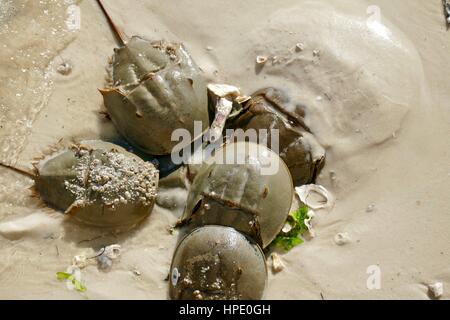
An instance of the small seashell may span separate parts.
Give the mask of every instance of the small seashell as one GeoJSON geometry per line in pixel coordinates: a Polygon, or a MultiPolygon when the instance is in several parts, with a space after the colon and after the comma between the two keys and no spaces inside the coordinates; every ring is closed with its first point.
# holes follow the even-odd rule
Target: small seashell
{"type": "MultiPolygon", "coordinates": [[[[287,233],[292,230],[292,226],[288,223],[286,223],[282,229],[282,232],[287,233]]],[[[305,223],[306,225],[306,220],[305,223]]]]}
{"type": "Polygon", "coordinates": [[[333,208],[335,200],[331,193],[327,189],[322,186],[318,185],[311,184],[309,185],[304,185],[300,187],[296,187],[295,190],[299,197],[301,201],[313,210],[326,209],[333,208]],[[321,197],[321,200],[314,198],[321,197]]]}
{"type": "Polygon", "coordinates": [[[428,287],[429,293],[432,298],[437,299],[441,298],[443,294],[443,283],[440,282],[436,282],[436,283],[428,285],[428,287]]]}
{"type": "Polygon", "coordinates": [[[63,63],[57,67],[56,71],[62,75],[68,75],[70,74],[72,70],[72,66],[69,63],[65,62],[63,63]]]}
{"type": "Polygon", "coordinates": [[[141,272],[136,268],[132,270],[133,274],[137,276],[141,276],[141,272]]]}
{"type": "Polygon", "coordinates": [[[262,56],[258,55],[256,58],[256,63],[260,65],[263,64],[264,64],[268,61],[268,57],[266,56],[262,56]]]}
{"type": "Polygon", "coordinates": [[[300,52],[304,50],[304,44],[302,43],[297,43],[295,47],[295,50],[298,52],[300,52]]]}
{"type": "Polygon", "coordinates": [[[273,273],[277,273],[282,271],[285,267],[284,263],[283,263],[281,258],[277,253],[273,253],[271,254],[272,264],[272,269],[273,273]]]}
{"type": "Polygon", "coordinates": [[[115,244],[105,247],[103,253],[100,255],[103,255],[107,257],[112,260],[118,259],[120,257],[121,251],[121,246],[117,244],[115,244]]]}

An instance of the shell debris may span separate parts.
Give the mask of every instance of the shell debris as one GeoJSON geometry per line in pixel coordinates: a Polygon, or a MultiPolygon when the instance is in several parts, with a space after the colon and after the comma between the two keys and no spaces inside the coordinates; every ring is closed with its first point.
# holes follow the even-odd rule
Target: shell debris
{"type": "Polygon", "coordinates": [[[312,220],[313,220],[315,216],[315,212],[313,210],[309,209],[307,214],[307,218],[304,221],[305,224],[308,230],[310,236],[313,238],[316,236],[316,233],[314,229],[312,224],[312,220]]]}
{"type": "Polygon", "coordinates": [[[110,270],[112,267],[114,260],[116,260],[120,257],[121,253],[121,246],[117,244],[112,244],[114,245],[107,246],[100,250],[97,257],[97,261],[99,269],[106,271],[110,270]]]}
{"type": "Polygon", "coordinates": [[[304,44],[299,42],[299,44],[298,42],[295,46],[295,51],[300,52],[302,52],[304,49],[304,44]]]}
{"type": "Polygon", "coordinates": [[[225,84],[208,84],[207,88],[210,96],[212,96],[215,101],[213,101],[215,109],[215,118],[210,128],[209,135],[209,141],[214,142],[218,140],[222,135],[225,124],[233,108],[233,101],[241,104],[250,99],[250,97],[244,96],[241,93],[240,89],[234,86],[225,84]]]}
{"type": "Polygon", "coordinates": [[[335,202],[334,196],[324,187],[319,185],[309,184],[311,185],[304,185],[300,187],[296,187],[295,190],[301,201],[310,208],[314,210],[326,209],[330,209],[334,206],[335,202]],[[317,197],[323,198],[318,200],[317,197]]]}
{"type": "Polygon", "coordinates": [[[266,56],[258,55],[256,58],[256,62],[258,65],[262,65],[266,63],[267,62],[269,58],[266,56]]]}
{"type": "Polygon", "coordinates": [[[280,256],[276,253],[272,253],[271,256],[272,266],[271,266],[273,274],[274,273],[278,273],[282,271],[285,267],[285,266],[280,256]]]}
{"type": "Polygon", "coordinates": [[[69,75],[72,71],[72,66],[71,64],[67,62],[64,62],[58,66],[56,70],[57,70],[57,72],[64,76],[69,75]]]}
{"type": "Polygon", "coordinates": [[[440,299],[443,295],[444,291],[443,284],[442,282],[435,282],[437,283],[430,284],[428,285],[428,289],[430,296],[434,299],[440,299]]]}

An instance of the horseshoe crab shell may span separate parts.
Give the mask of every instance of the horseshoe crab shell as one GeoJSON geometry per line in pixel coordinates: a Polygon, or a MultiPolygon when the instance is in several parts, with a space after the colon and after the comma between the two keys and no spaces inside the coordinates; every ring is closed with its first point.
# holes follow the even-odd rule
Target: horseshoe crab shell
{"type": "Polygon", "coordinates": [[[146,153],[154,155],[161,155],[170,154],[177,141],[171,141],[172,132],[176,129],[185,129],[190,133],[193,140],[197,139],[203,132],[199,133],[194,131],[194,121],[200,121],[204,132],[209,127],[206,84],[200,70],[182,44],[171,43],[162,41],[150,42],[134,35],[127,44],[115,50],[112,67],[113,83],[111,87],[101,90],[106,108],[118,131],[131,143],[146,153]]]}
{"type": "Polygon", "coordinates": [[[262,145],[246,142],[236,142],[225,146],[217,151],[211,159],[200,168],[192,183],[183,217],[183,221],[194,227],[206,225],[220,225],[232,227],[248,235],[264,248],[271,243],[282,228],[288,216],[293,197],[293,184],[288,168],[280,158],[272,151],[262,145]],[[234,161],[223,161],[226,159],[234,161]]]}
{"type": "MultiPolygon", "coordinates": [[[[289,169],[294,180],[294,185],[300,185],[313,183],[323,166],[325,158],[325,151],[305,124],[303,120],[303,111],[294,112],[290,112],[286,107],[288,100],[287,96],[280,90],[273,88],[268,88],[256,91],[244,107],[244,112],[234,121],[234,126],[244,130],[253,129],[279,129],[279,155],[285,162],[289,169]]],[[[271,138],[269,134],[267,144],[271,149],[272,145],[271,138]]],[[[261,143],[267,142],[265,141],[258,141],[261,143]]]]}
{"type": "Polygon", "coordinates": [[[171,299],[178,300],[257,300],[262,299],[267,281],[267,270],[264,255],[260,247],[232,228],[219,226],[206,226],[194,230],[181,241],[174,254],[170,271],[170,283],[169,294],[171,299]]]}
{"type": "Polygon", "coordinates": [[[103,227],[118,227],[135,225],[148,216],[152,210],[155,200],[158,181],[158,172],[152,164],[146,162],[116,145],[101,141],[84,141],[79,144],[52,157],[36,167],[35,187],[44,201],[56,208],[63,210],[75,219],[86,224],[103,227]]]}

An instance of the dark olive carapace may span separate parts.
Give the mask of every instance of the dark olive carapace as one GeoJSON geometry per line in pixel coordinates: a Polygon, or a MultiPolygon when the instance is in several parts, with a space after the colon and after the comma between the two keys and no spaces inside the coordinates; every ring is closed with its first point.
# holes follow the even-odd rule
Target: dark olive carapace
{"type": "Polygon", "coordinates": [[[182,44],[159,41],[148,41],[135,36],[128,43],[116,50],[113,59],[113,78],[111,87],[101,90],[108,113],[119,132],[132,144],[149,154],[158,155],[170,154],[178,142],[172,140],[172,132],[177,129],[185,129],[190,133],[193,140],[199,137],[209,126],[209,118],[207,106],[207,89],[202,73],[182,44]],[[194,121],[201,123],[203,129],[198,133],[194,131],[194,121]]]}
{"type": "Polygon", "coordinates": [[[117,145],[110,143],[97,140],[93,141],[85,141],[63,150],[36,165],[36,174],[32,176],[35,181],[35,188],[39,196],[50,206],[63,211],[69,216],[85,224],[100,227],[130,227],[140,222],[150,214],[154,205],[158,184],[158,172],[153,164],[146,162],[117,145]]]}
{"type": "Polygon", "coordinates": [[[206,226],[194,230],[181,241],[174,254],[170,271],[170,285],[169,294],[171,299],[182,300],[257,300],[263,297],[267,281],[267,272],[265,258],[259,246],[232,228],[220,226],[206,226]]]}
{"type": "MultiPolygon", "coordinates": [[[[253,129],[257,130],[262,129],[275,129],[279,130],[277,142],[277,151],[288,167],[294,180],[294,185],[301,185],[313,183],[323,166],[325,158],[325,151],[305,124],[303,120],[303,114],[301,110],[293,112],[288,110],[287,105],[288,101],[288,97],[280,90],[272,88],[268,88],[256,91],[244,107],[244,111],[235,121],[233,125],[244,130],[253,129]]],[[[273,149],[271,135],[267,137],[267,143],[268,147],[273,149]]],[[[266,141],[257,141],[264,144],[266,141]]]]}
{"type": "Polygon", "coordinates": [[[191,186],[183,219],[189,226],[196,227],[207,225],[220,225],[232,227],[248,235],[264,248],[271,243],[282,228],[288,216],[293,197],[293,183],[288,169],[279,156],[269,149],[261,145],[247,142],[230,143],[217,151],[199,170],[191,186]]]}

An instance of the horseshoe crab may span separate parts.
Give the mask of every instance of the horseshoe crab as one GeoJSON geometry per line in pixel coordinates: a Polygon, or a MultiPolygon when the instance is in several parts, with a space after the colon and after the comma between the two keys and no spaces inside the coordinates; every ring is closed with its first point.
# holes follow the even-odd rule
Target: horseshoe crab
{"type": "Polygon", "coordinates": [[[115,52],[112,62],[112,82],[110,86],[100,91],[103,96],[105,106],[109,115],[119,132],[132,144],[148,154],[157,155],[163,155],[170,154],[178,142],[171,139],[172,132],[176,129],[186,129],[192,137],[192,141],[200,137],[209,125],[209,120],[206,83],[201,71],[182,44],[163,41],[149,41],[135,35],[127,42],[114,24],[102,4],[100,0],[97,0],[111,25],[121,45],[115,52]],[[194,132],[194,121],[200,121],[202,128],[202,132],[194,132]]]}
{"type": "Polygon", "coordinates": [[[287,167],[277,154],[264,146],[247,142],[237,142],[226,145],[217,151],[199,170],[191,185],[186,207],[181,222],[194,227],[206,225],[220,225],[232,227],[248,235],[264,248],[270,244],[282,228],[288,216],[293,197],[293,182],[287,167]]]}
{"type": "Polygon", "coordinates": [[[171,299],[178,300],[257,300],[262,299],[267,281],[267,271],[264,254],[259,246],[232,228],[220,226],[206,226],[194,230],[181,241],[174,254],[170,271],[170,283],[169,294],[171,299]]]}
{"type": "MultiPolygon", "coordinates": [[[[270,128],[279,130],[279,155],[284,160],[290,171],[295,185],[301,185],[313,183],[323,166],[325,159],[325,151],[313,135],[310,130],[303,121],[304,113],[301,109],[296,112],[290,112],[286,106],[288,99],[285,93],[280,90],[273,88],[268,88],[257,91],[253,94],[251,99],[244,105],[244,111],[234,122],[233,126],[244,130],[251,129],[266,129],[270,128]]],[[[266,142],[270,149],[272,146],[271,136],[269,135],[266,141],[259,141],[259,143],[266,142]]]]}
{"type": "Polygon", "coordinates": [[[114,144],[101,141],[84,141],[64,150],[36,165],[34,173],[13,169],[34,178],[35,184],[35,189],[43,200],[51,206],[63,211],[68,215],[81,222],[89,225],[103,227],[126,227],[135,225],[148,216],[152,210],[155,200],[158,181],[158,172],[153,165],[128,152],[124,149],[114,144]]]}

